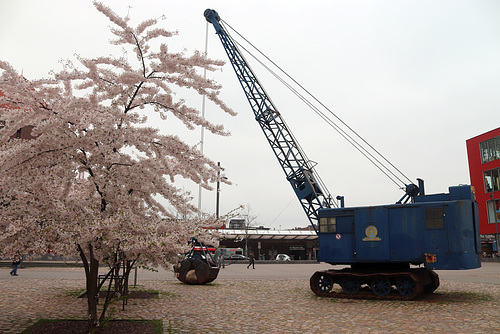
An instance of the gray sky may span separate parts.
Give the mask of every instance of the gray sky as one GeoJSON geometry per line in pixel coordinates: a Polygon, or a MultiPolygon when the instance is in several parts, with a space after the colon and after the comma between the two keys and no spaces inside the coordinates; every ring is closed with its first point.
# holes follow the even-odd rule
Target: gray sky
{"type": "MultiPolygon", "coordinates": [[[[112,0],[104,2],[120,15],[130,14],[133,24],[145,19],[165,17],[160,24],[169,30],[179,30],[179,36],[170,39],[170,49],[191,53],[194,49],[204,50],[207,24],[203,16],[205,8],[215,9],[223,19],[277,63],[361,135],[413,181],[418,177],[425,180],[427,193],[446,192],[449,186],[470,183],[465,140],[499,126],[498,118],[500,101],[500,2],[495,0],[345,1],[263,1],[201,1],[112,0]]],[[[232,133],[231,137],[217,138],[205,132],[204,151],[213,161],[220,161],[233,186],[221,185],[221,215],[241,204],[249,205],[259,224],[277,229],[306,226],[308,221],[257,123],[230,65],[226,64],[224,71],[208,74],[224,86],[222,97],[239,115],[231,118],[207,103],[206,117],[215,123],[222,123],[232,133]]],[[[74,59],[75,53],[87,57],[121,53],[109,44],[109,21],[93,7],[91,1],[77,0],[70,1],[0,0],[0,59],[8,61],[28,78],[46,77],[51,69],[60,69],[60,59],[74,59]]],[[[347,207],[395,203],[404,193],[318,117],[266,74],[253,65],[261,81],[309,158],[318,162],[317,170],[333,196],[344,194],[347,207]]],[[[209,25],[208,57],[227,60],[221,44],[209,25]]],[[[202,206],[205,211],[215,212],[215,191],[202,193],[202,206]]],[[[182,133],[186,141],[194,145],[200,141],[200,130],[182,133]]],[[[160,127],[166,131],[174,131],[176,122],[169,120],[160,127]]],[[[185,190],[192,190],[196,206],[198,194],[197,186],[184,184],[185,190]]],[[[201,98],[189,96],[190,105],[201,109],[201,98]]]]}

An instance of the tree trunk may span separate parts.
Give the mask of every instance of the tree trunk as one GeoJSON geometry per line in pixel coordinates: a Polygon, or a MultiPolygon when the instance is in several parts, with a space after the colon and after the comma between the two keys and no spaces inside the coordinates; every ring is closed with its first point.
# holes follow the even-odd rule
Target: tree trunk
{"type": "Polygon", "coordinates": [[[86,288],[87,292],[88,312],[88,332],[90,333],[94,331],[99,325],[98,317],[97,313],[98,289],[98,279],[99,261],[94,257],[93,248],[92,244],[88,244],[89,254],[88,260],[84,251],[79,244],[77,246],[85,269],[86,275],[86,288]]]}
{"type": "Polygon", "coordinates": [[[97,305],[98,299],[98,288],[97,290],[98,282],[98,277],[99,263],[93,256],[90,260],[90,272],[87,276],[87,290],[89,322],[89,333],[97,327],[99,326],[97,305]]]}

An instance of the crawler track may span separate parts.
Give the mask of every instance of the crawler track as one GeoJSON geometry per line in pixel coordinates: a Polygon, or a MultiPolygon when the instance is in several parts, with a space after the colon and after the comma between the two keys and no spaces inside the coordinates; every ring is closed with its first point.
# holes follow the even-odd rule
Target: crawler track
{"type": "Polygon", "coordinates": [[[348,269],[319,271],[313,274],[310,280],[310,285],[311,289],[317,296],[333,298],[366,299],[391,300],[412,300],[425,293],[432,293],[439,285],[439,279],[437,274],[431,270],[423,268],[417,268],[401,271],[365,272],[348,269]],[[336,284],[340,285],[343,291],[334,291],[333,287],[336,284]]]}

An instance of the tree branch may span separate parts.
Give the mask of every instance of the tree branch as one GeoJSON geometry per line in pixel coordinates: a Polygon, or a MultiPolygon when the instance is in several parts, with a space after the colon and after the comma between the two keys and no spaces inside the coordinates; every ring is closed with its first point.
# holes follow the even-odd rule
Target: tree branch
{"type": "Polygon", "coordinates": [[[136,45],[138,50],[140,54],[140,58],[142,63],[143,72],[143,76],[146,77],[146,66],[144,61],[144,57],[139,42],[137,38],[133,32],[130,33],[136,42],[136,45]]]}

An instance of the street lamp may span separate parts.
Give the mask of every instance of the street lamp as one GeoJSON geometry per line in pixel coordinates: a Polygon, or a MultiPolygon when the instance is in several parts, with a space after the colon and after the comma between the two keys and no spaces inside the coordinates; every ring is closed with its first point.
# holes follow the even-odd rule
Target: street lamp
{"type": "MultiPolygon", "coordinates": [[[[217,220],[219,217],[219,213],[220,195],[220,179],[221,179],[220,175],[220,171],[225,169],[220,167],[220,162],[218,162],[217,165],[218,165],[217,180],[216,199],[216,216],[217,220]]],[[[227,179],[227,178],[223,176],[222,179],[227,179]]]]}
{"type": "Polygon", "coordinates": [[[220,162],[217,163],[217,164],[219,168],[217,174],[217,182],[216,199],[216,217],[218,220],[219,216],[219,207],[220,189],[220,162]]]}

